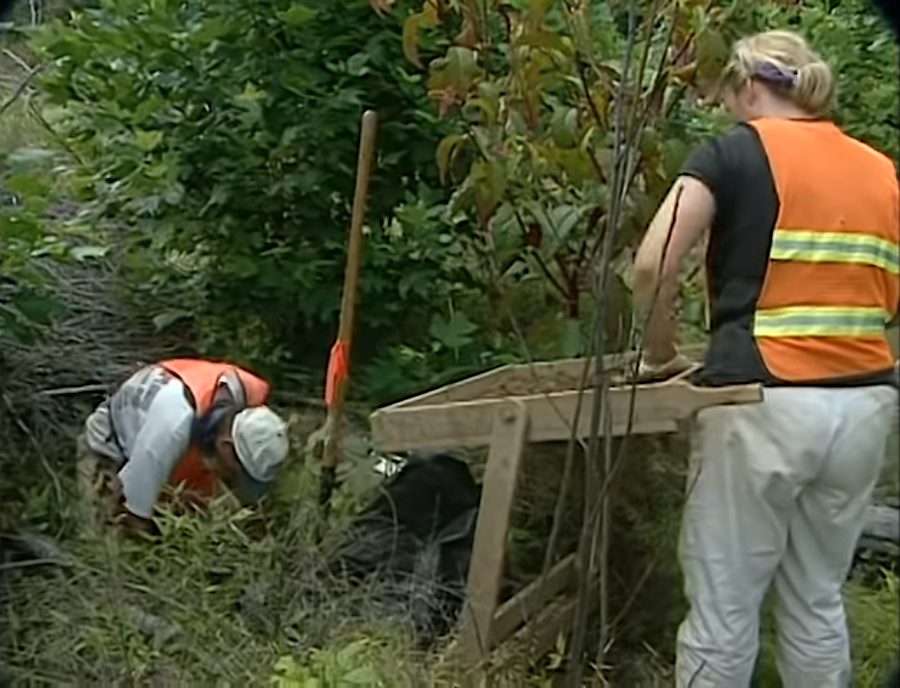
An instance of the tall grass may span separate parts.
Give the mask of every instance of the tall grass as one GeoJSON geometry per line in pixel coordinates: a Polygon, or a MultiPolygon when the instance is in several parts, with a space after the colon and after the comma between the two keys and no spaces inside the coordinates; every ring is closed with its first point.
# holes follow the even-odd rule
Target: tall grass
{"type": "MultiPolygon", "coordinates": [[[[0,651],[4,659],[2,673],[13,682],[94,685],[138,682],[147,685],[267,685],[275,678],[280,685],[422,685],[427,661],[414,647],[407,619],[386,616],[374,601],[373,588],[348,588],[324,574],[323,565],[327,551],[352,511],[339,509],[322,545],[315,538],[318,515],[313,474],[297,457],[279,491],[260,514],[239,509],[228,495],[216,501],[207,514],[164,513],[158,521],[164,536],[158,544],[123,541],[109,535],[85,533],[62,543],[62,553],[41,563],[6,563],[2,568],[0,651]]],[[[70,503],[61,507],[74,515],[77,511],[70,503]]]]}
{"type": "Polygon", "coordinates": [[[4,109],[0,116],[0,154],[6,154],[20,148],[37,147],[44,145],[48,139],[48,133],[36,109],[37,103],[33,77],[29,80],[28,75],[34,61],[22,42],[13,38],[6,37],[0,31],[0,104],[4,109]]]}

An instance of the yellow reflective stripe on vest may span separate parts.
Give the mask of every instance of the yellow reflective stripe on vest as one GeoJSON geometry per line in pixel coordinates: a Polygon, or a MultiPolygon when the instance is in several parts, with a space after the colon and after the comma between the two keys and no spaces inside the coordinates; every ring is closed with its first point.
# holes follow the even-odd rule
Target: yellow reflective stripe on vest
{"type": "Polygon", "coordinates": [[[883,308],[873,307],[796,306],[790,307],[760,310],[755,314],[753,334],[759,337],[841,337],[884,336],[886,323],[890,320],[890,316],[883,308]]]}
{"type": "Polygon", "coordinates": [[[811,262],[831,262],[864,264],[883,269],[893,274],[900,274],[900,248],[897,244],[873,235],[853,233],[816,231],[796,231],[776,229],[773,235],[773,242],[770,256],[771,260],[789,260],[811,262]]]}

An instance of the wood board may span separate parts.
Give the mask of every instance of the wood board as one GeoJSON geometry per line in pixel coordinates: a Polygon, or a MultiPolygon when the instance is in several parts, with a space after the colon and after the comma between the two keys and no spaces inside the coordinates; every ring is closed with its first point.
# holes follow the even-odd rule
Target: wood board
{"type": "MultiPolygon", "coordinates": [[[[383,408],[389,410],[427,405],[429,406],[488,398],[537,395],[556,392],[574,391],[582,387],[581,382],[586,376],[589,382],[595,371],[594,361],[583,358],[573,358],[503,366],[401,401],[383,408]]],[[[637,352],[627,352],[604,356],[604,369],[621,378],[634,363],[637,352]]],[[[681,353],[694,362],[702,360],[703,346],[696,345],[682,348],[681,353]]]]}
{"type": "MultiPolygon", "coordinates": [[[[574,424],[576,437],[583,438],[589,436],[594,390],[577,391],[587,363],[585,359],[569,360],[503,367],[380,409],[370,416],[373,441],[383,451],[487,446],[490,442],[493,418],[508,398],[515,398],[526,406],[529,419],[527,442],[560,441],[571,437],[574,424]]],[[[762,400],[762,387],[756,384],[711,388],[694,386],[683,375],[668,381],[636,385],[628,384],[612,387],[608,393],[612,435],[670,433],[676,431],[678,424],[700,409],[716,405],[754,403],[762,400]]],[[[606,370],[621,370],[634,360],[633,353],[605,358],[606,370]]]]}

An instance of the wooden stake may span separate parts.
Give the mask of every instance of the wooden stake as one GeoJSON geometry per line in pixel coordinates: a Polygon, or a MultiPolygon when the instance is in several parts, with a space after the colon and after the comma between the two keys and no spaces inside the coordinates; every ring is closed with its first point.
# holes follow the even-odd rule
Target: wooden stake
{"type": "Polygon", "coordinates": [[[363,115],[362,120],[355,189],[338,332],[329,360],[326,384],[326,402],[328,407],[319,500],[326,514],[335,483],[335,470],[340,458],[342,419],[354,319],[362,241],[362,235],[377,123],[377,114],[368,109],[363,115]]]}

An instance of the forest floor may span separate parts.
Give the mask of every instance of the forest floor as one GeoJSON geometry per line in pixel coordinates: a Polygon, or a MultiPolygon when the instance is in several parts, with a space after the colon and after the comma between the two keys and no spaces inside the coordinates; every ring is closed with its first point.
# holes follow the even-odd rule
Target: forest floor
{"type": "MultiPolygon", "coordinates": [[[[321,410],[289,409],[295,452],[285,478],[261,514],[242,511],[226,496],[204,516],[164,514],[159,521],[165,537],[158,547],[78,533],[78,507],[73,497],[74,439],[89,403],[61,401],[47,413],[21,409],[27,400],[15,396],[10,403],[19,405],[16,444],[3,436],[4,500],[15,477],[6,469],[13,462],[25,471],[28,487],[15,501],[15,524],[52,539],[42,558],[0,562],[0,585],[2,678],[14,685],[146,685],[421,686],[454,684],[440,662],[441,644],[426,652],[415,647],[408,617],[384,615],[365,588],[326,592],[315,573],[354,515],[382,484],[368,453],[364,412],[356,415],[330,522],[318,541],[317,470],[306,444],[323,421],[321,410]]],[[[620,612],[606,674],[616,686],[670,686],[675,629],[685,610],[675,552],[683,492],[685,455],[683,438],[636,444],[617,491],[610,600],[620,612]]],[[[879,688],[898,653],[900,595],[897,574],[876,562],[863,564],[847,584],[847,602],[855,671],[854,687],[879,688]]],[[[559,480],[560,447],[542,446],[530,450],[510,536],[507,577],[519,585],[539,567],[559,480]]],[[[3,114],[3,148],[37,144],[48,135],[26,112],[24,97],[3,114]]],[[[495,683],[499,686],[550,686],[558,676],[563,642],[548,657],[525,663],[495,683]]],[[[778,686],[770,608],[765,616],[760,671],[761,687],[778,686]]],[[[894,433],[878,497],[900,497],[900,446],[894,433]]],[[[15,77],[0,79],[0,102],[6,102],[15,77]]],[[[13,75],[8,56],[0,56],[0,74],[13,75]]],[[[578,531],[575,519],[564,538],[570,547],[578,531]]],[[[63,346],[57,358],[78,358],[63,346]]],[[[481,471],[476,455],[472,472],[481,471]]]]}
{"type": "MultiPolygon", "coordinates": [[[[317,470],[306,448],[322,420],[322,412],[306,410],[290,413],[296,456],[262,515],[242,511],[226,496],[206,516],[163,515],[160,522],[165,537],[159,546],[122,542],[108,536],[63,535],[58,552],[48,552],[45,561],[4,563],[2,596],[4,677],[30,684],[260,685],[311,686],[375,685],[392,686],[453,685],[453,678],[440,664],[441,643],[430,651],[416,650],[409,618],[385,617],[364,588],[324,591],[314,572],[355,513],[384,481],[373,469],[360,416],[348,440],[334,512],[321,543],[313,536],[319,526],[316,502],[317,470]]],[[[675,556],[684,444],[678,438],[662,443],[644,443],[623,476],[616,513],[621,526],[614,535],[612,604],[631,604],[616,630],[617,646],[609,656],[614,686],[670,686],[673,634],[684,609],[675,556]],[[637,572],[651,570],[639,583],[637,572]]],[[[898,653],[898,578],[872,564],[863,566],[846,587],[857,687],[878,686],[898,653]]],[[[526,474],[519,492],[507,566],[511,581],[532,575],[541,554],[560,447],[535,447],[526,457],[526,474]]],[[[547,657],[521,664],[495,677],[495,685],[552,686],[564,644],[547,657]]],[[[777,686],[771,615],[766,614],[760,670],[761,686],[777,686]]],[[[50,489],[34,496],[30,508],[36,513],[52,506],[75,519],[68,475],[59,476],[65,494],[58,504],[50,489]]],[[[885,468],[884,492],[896,492],[897,463],[885,468]]]]}

